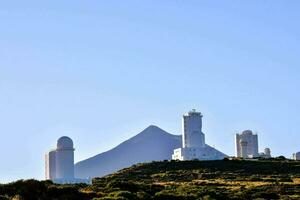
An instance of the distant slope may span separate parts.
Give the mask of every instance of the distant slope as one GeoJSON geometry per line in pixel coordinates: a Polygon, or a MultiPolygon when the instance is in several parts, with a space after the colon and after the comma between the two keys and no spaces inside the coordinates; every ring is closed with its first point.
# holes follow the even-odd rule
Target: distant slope
{"type": "Polygon", "coordinates": [[[218,200],[232,199],[235,200],[248,200],[252,199],[271,200],[279,199],[300,200],[300,189],[299,185],[300,169],[299,161],[283,160],[274,159],[270,160],[245,161],[241,160],[193,161],[178,161],[156,162],[140,164],[124,169],[105,177],[93,179],[93,185],[86,191],[93,190],[102,195],[103,199],[109,199],[113,196],[117,199],[121,199],[166,200],[197,200],[201,199],[218,200]]]}
{"type": "Polygon", "coordinates": [[[201,200],[259,200],[300,200],[300,161],[285,160],[281,158],[276,159],[243,161],[245,160],[230,160],[206,161],[173,161],[155,162],[138,164],[101,178],[94,178],[92,185],[77,184],[75,185],[60,185],[54,184],[50,181],[22,180],[7,184],[0,184],[0,200],[108,200],[201,200]]]}
{"type": "Polygon", "coordinates": [[[292,177],[298,179],[300,176],[300,162],[298,161],[273,159],[265,160],[238,160],[226,160],[204,161],[166,161],[160,162],[142,163],[120,170],[117,172],[104,177],[94,179],[95,183],[100,180],[104,180],[108,181],[115,180],[122,180],[126,182],[131,181],[154,183],[159,183],[167,181],[178,183],[179,181],[189,182],[193,180],[212,180],[219,181],[216,179],[222,178],[230,180],[239,180],[253,178],[249,181],[264,181],[256,179],[267,177],[270,179],[265,181],[272,181],[272,179],[278,179],[284,182],[283,178],[290,178],[292,177]]]}
{"type": "Polygon", "coordinates": [[[123,168],[128,167],[134,164],[138,163],[155,161],[159,161],[167,159],[170,160],[174,149],[181,147],[181,136],[174,135],[170,134],[163,130],[155,126],[150,126],[137,135],[122,143],[113,149],[77,163],[75,166],[75,174],[77,178],[100,177],[117,171],[123,168]]]}
{"type": "Polygon", "coordinates": [[[50,181],[25,180],[21,180],[7,184],[0,184],[0,200],[97,200],[167,200],[237,200],[280,200],[300,200],[300,161],[285,160],[281,158],[263,160],[238,160],[198,161],[169,161],[145,163],[138,164],[101,178],[94,178],[92,185],[77,184],[75,185],[60,185],[54,184],[50,181]]]}

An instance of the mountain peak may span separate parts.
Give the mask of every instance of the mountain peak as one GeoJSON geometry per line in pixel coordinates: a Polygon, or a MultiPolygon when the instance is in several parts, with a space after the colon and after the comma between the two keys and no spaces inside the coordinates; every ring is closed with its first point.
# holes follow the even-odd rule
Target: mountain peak
{"type": "Polygon", "coordinates": [[[162,131],[162,129],[155,125],[150,125],[143,131],[149,130],[153,131],[154,130],[158,130],[162,131]]]}
{"type": "Polygon", "coordinates": [[[150,125],[145,129],[141,132],[133,137],[123,142],[116,147],[106,152],[97,155],[88,159],[84,160],[80,162],[75,165],[75,169],[76,177],[82,178],[91,177],[100,177],[137,163],[149,162],[153,161],[170,160],[174,149],[181,147],[181,137],[169,133],[154,125],[150,125]]]}
{"type": "Polygon", "coordinates": [[[167,135],[171,135],[171,134],[165,131],[159,127],[155,125],[151,125],[149,126],[134,137],[132,138],[148,137],[162,136],[167,135]]]}

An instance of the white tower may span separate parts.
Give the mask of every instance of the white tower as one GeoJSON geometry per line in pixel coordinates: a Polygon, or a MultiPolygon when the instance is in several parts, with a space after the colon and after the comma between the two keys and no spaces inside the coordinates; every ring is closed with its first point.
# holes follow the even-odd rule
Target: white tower
{"type": "Polygon", "coordinates": [[[61,179],[70,180],[74,179],[74,154],[73,141],[68,137],[64,136],[60,138],[59,138],[57,142],[56,157],[56,179],[61,179]]]}
{"type": "Polygon", "coordinates": [[[271,152],[270,148],[265,148],[264,150],[265,158],[271,158],[271,152]]]}
{"type": "Polygon", "coordinates": [[[46,180],[52,180],[54,183],[59,184],[68,184],[83,183],[90,184],[92,180],[88,179],[78,179],[74,177],[74,154],[73,141],[68,137],[64,136],[60,138],[59,138],[57,142],[57,148],[48,152],[45,157],[45,176],[46,180]]]}
{"type": "Polygon", "coordinates": [[[294,153],[292,157],[293,160],[300,160],[300,152],[296,152],[298,153],[294,153]]]}
{"type": "Polygon", "coordinates": [[[202,130],[202,114],[194,109],[193,110],[183,115],[182,124],[182,148],[174,149],[172,157],[173,160],[192,160],[196,159],[201,160],[218,160],[222,159],[228,156],[210,146],[205,144],[205,136],[202,130]]]}
{"type": "Polygon", "coordinates": [[[258,138],[257,134],[252,134],[254,133],[250,130],[245,130],[247,131],[244,131],[240,134],[236,134],[236,151],[237,157],[250,158],[257,157],[259,156],[258,149],[258,138]]]}
{"type": "Polygon", "coordinates": [[[195,112],[197,111],[194,109],[193,110],[183,115],[182,124],[183,134],[182,134],[183,148],[200,147],[205,147],[205,137],[203,132],[202,134],[202,119],[203,115],[199,112],[195,112]]]}
{"type": "Polygon", "coordinates": [[[248,142],[246,141],[241,140],[240,142],[241,150],[241,157],[243,158],[247,158],[248,157],[247,148],[248,142]]]}
{"type": "Polygon", "coordinates": [[[56,150],[52,150],[48,152],[45,156],[45,169],[46,173],[45,171],[46,180],[52,180],[56,178],[56,150]]]}

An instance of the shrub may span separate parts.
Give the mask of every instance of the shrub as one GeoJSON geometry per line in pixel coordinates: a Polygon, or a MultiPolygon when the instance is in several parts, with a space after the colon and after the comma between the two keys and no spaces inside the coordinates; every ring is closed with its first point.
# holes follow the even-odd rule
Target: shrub
{"type": "Polygon", "coordinates": [[[278,194],[277,193],[269,192],[258,192],[260,193],[256,193],[252,195],[253,199],[262,198],[262,199],[273,200],[278,199],[280,198],[278,194]]]}
{"type": "Polygon", "coordinates": [[[137,198],[138,197],[134,194],[128,191],[115,191],[117,192],[113,192],[109,194],[109,198],[110,197],[125,199],[132,200],[137,198]]]}
{"type": "Polygon", "coordinates": [[[156,193],[154,197],[154,200],[181,200],[186,199],[182,196],[181,196],[171,193],[173,192],[167,191],[162,191],[157,193],[156,193]]]}

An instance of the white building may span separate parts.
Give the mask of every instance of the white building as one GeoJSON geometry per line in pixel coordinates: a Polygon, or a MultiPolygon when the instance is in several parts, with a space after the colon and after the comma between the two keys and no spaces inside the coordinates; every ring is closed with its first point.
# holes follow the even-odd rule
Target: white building
{"type": "Polygon", "coordinates": [[[202,160],[215,160],[222,159],[227,156],[221,152],[205,144],[205,136],[202,130],[202,115],[200,112],[196,112],[196,110],[193,110],[183,115],[182,124],[182,148],[175,149],[171,159],[176,160],[191,160],[195,159],[202,160]]]}
{"type": "Polygon", "coordinates": [[[48,152],[45,156],[45,174],[46,180],[52,180],[56,178],[56,150],[52,150],[48,152]]]}
{"type": "Polygon", "coordinates": [[[294,160],[300,160],[300,152],[296,152],[298,153],[293,153],[292,158],[294,160]]]}
{"type": "Polygon", "coordinates": [[[74,179],[74,154],[73,141],[68,137],[65,136],[58,139],[60,140],[57,141],[56,158],[56,178],[59,179],[63,179],[70,180],[74,179]]]}
{"type": "Polygon", "coordinates": [[[182,133],[183,144],[183,148],[201,147],[205,147],[205,137],[203,132],[202,134],[202,119],[203,115],[199,112],[197,112],[194,110],[192,110],[192,111],[183,115],[182,124],[182,129],[183,135],[182,133]]]}
{"type": "Polygon", "coordinates": [[[258,148],[258,138],[257,134],[252,134],[254,133],[250,130],[245,130],[247,131],[244,131],[240,134],[236,134],[236,156],[239,157],[246,158],[250,158],[259,157],[258,148]]]}
{"type": "Polygon", "coordinates": [[[62,184],[67,183],[89,183],[89,180],[76,179],[74,176],[74,154],[73,141],[68,137],[64,136],[60,138],[59,138],[57,142],[57,148],[48,152],[45,157],[45,176],[46,180],[51,180],[56,183],[62,184]]]}
{"type": "Polygon", "coordinates": [[[263,150],[265,151],[260,153],[260,157],[265,158],[271,158],[272,156],[271,157],[271,152],[270,148],[266,148],[263,150]]]}

